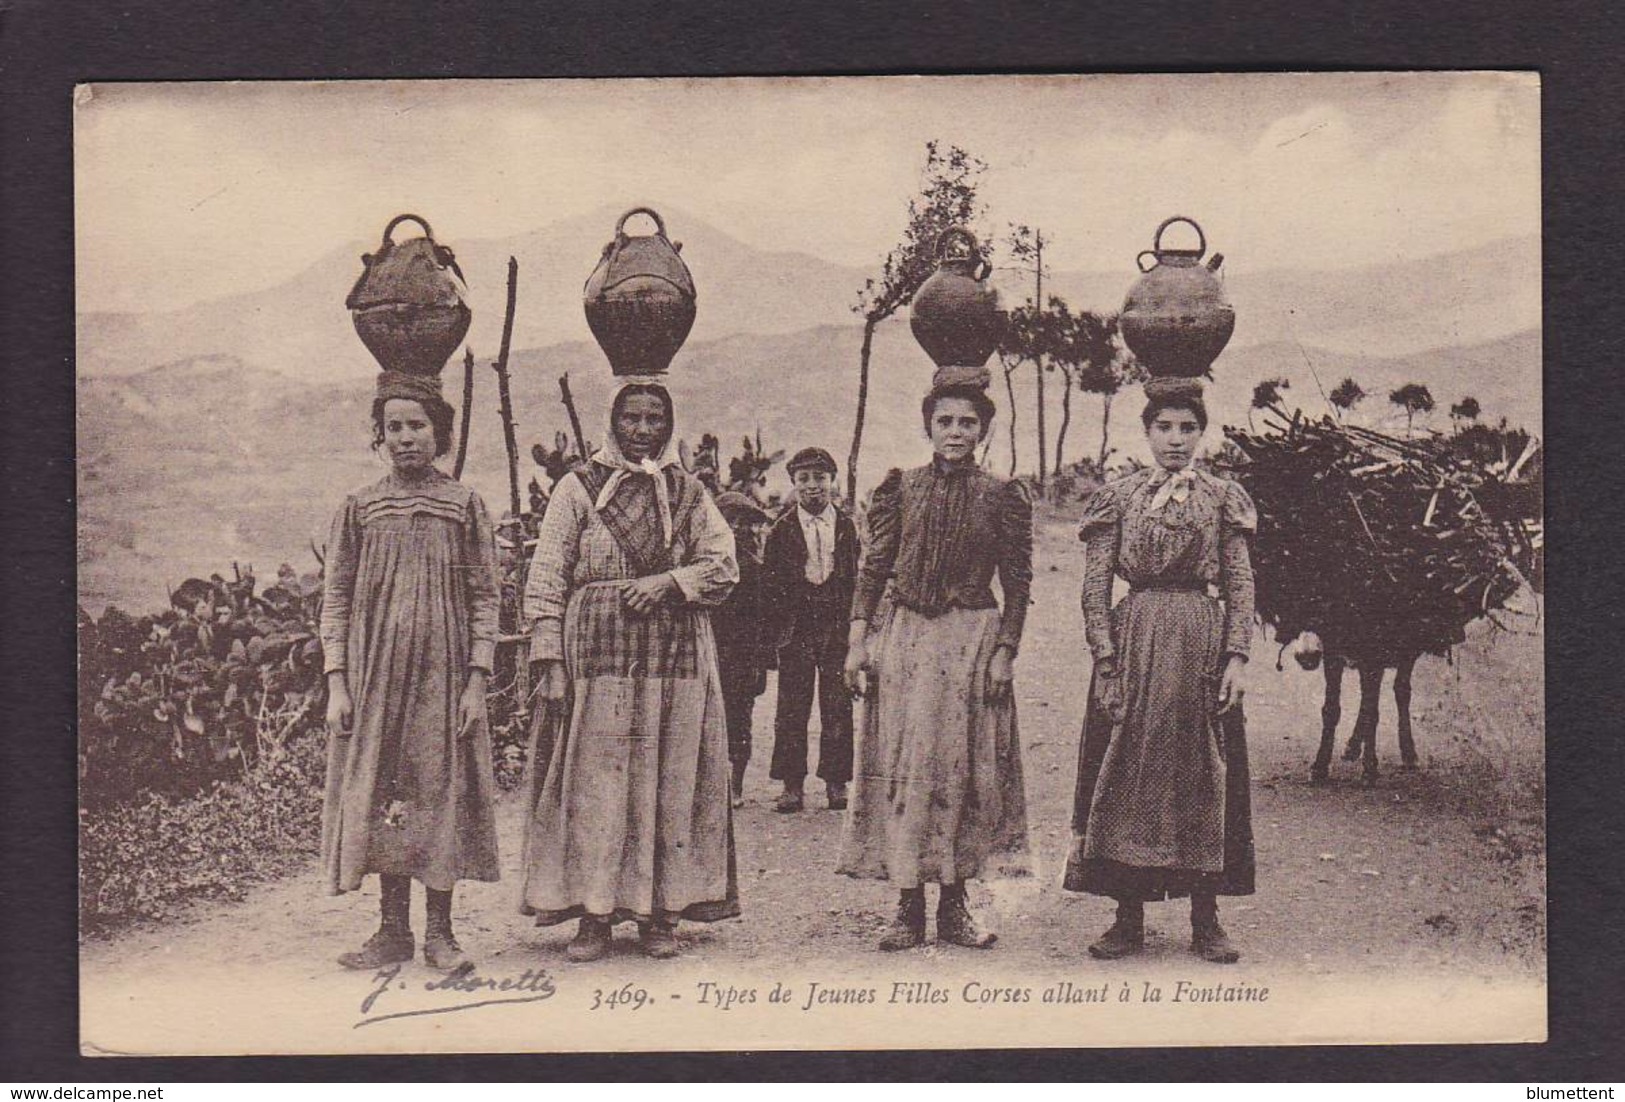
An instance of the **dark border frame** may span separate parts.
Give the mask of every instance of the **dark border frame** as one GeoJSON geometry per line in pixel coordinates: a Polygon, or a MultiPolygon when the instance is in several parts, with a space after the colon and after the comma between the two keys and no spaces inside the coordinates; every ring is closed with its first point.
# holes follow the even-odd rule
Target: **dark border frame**
{"type": "Polygon", "coordinates": [[[1622,13],[1602,2],[1320,5],[1269,1],[1196,13],[1163,3],[1070,8],[1044,0],[989,2],[687,4],[638,0],[546,5],[511,1],[427,5],[280,0],[243,10],[191,0],[15,0],[0,10],[0,168],[10,276],[4,311],[5,613],[3,623],[5,824],[0,978],[6,993],[0,1028],[7,1076],[21,1081],[418,1080],[1098,1080],[1599,1081],[1622,1078],[1617,1038],[1625,1034],[1621,739],[1621,573],[1620,385],[1610,376],[1625,340],[1615,257],[1621,234],[1622,13]],[[75,914],[73,264],[71,93],[78,81],[349,78],[1408,69],[1537,69],[1543,80],[1547,497],[1552,564],[1547,602],[1550,865],[1550,1041],[1547,1045],[957,1052],[118,1059],[78,1056],[75,914]]]}

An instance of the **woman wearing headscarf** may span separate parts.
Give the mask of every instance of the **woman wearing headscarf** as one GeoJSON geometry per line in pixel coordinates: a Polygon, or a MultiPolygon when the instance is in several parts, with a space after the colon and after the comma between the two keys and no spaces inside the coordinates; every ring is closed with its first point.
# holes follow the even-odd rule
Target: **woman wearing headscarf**
{"type": "Polygon", "coordinates": [[[542,926],[580,919],[566,954],[574,961],[596,960],[608,951],[615,922],[637,921],[645,953],[658,959],[675,955],[677,920],[713,921],[739,914],[732,842],[727,723],[709,609],[725,599],[739,577],[732,532],[700,482],[680,465],[673,442],[673,405],[668,391],[656,382],[632,381],[614,394],[608,442],[584,468],[560,479],[541,525],[524,600],[539,694],[559,708],[563,721],[548,761],[533,761],[521,907],[542,926]]]}
{"type": "Polygon", "coordinates": [[[374,447],[387,450],[391,471],[381,480],[349,495],[334,519],[327,546],[321,632],[329,694],[327,719],[331,734],[323,816],[322,859],[329,892],[356,891],[367,874],[380,875],[381,927],[362,948],[339,957],[345,968],[368,969],[411,960],[416,950],[409,919],[411,880],[423,883],[427,897],[426,963],[450,971],[469,962],[451,927],[452,892],[457,880],[496,881],[500,872],[492,806],[492,760],[484,694],[497,640],[500,599],[495,541],[491,521],[479,495],[432,465],[449,448],[454,412],[440,396],[439,377],[386,371],[380,375],[372,412],[374,447]]]}
{"type": "Polygon", "coordinates": [[[1155,378],[1146,383],[1147,401],[1142,417],[1155,465],[1104,485],[1089,498],[1079,532],[1087,551],[1082,603],[1094,667],[1075,795],[1072,845],[1064,887],[1117,899],[1116,921],[1088,950],[1096,958],[1113,959],[1139,952],[1144,947],[1144,903],[1190,895],[1193,952],[1213,963],[1230,963],[1240,958],[1218,921],[1216,896],[1253,893],[1254,873],[1247,748],[1241,702],[1253,628],[1254,592],[1247,537],[1258,525],[1255,507],[1242,486],[1194,468],[1194,456],[1208,420],[1199,380],[1155,378]],[[1114,609],[1110,603],[1115,576],[1126,579],[1130,592],[1114,609]]]}
{"type": "Polygon", "coordinates": [[[995,407],[984,391],[986,372],[944,368],[922,404],[922,421],[935,453],[929,464],[907,471],[893,470],[875,491],[867,520],[869,534],[857,580],[845,672],[850,685],[866,698],[857,743],[853,798],[839,853],[839,871],[855,877],[889,880],[900,891],[895,917],[879,941],[880,950],[895,951],[921,945],[925,935],[925,883],[939,884],[936,924],[938,942],[987,949],[996,938],[973,918],[966,899],[966,881],[994,872],[1026,873],[1028,858],[1025,795],[1012,681],[1031,588],[1032,508],[1023,486],[986,473],[976,465],[975,448],[990,432],[995,407]],[[871,641],[869,626],[889,582],[893,599],[892,610],[871,641]],[[1002,593],[1002,612],[991,585],[996,573],[1002,593]]]}

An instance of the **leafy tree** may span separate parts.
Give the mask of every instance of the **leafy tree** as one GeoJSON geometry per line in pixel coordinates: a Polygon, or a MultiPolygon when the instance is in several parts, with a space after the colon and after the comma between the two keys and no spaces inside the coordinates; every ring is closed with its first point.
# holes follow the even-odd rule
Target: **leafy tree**
{"type": "Polygon", "coordinates": [[[1012,331],[1018,323],[1018,311],[1012,311],[1009,316],[1010,323],[997,353],[1006,385],[1008,415],[1006,419],[1010,445],[1010,464],[1009,475],[1013,478],[1016,474],[1018,459],[1017,412],[1013,382],[1014,374],[1026,360],[1020,342],[1011,339],[1012,331]]]}
{"type": "Polygon", "coordinates": [[[1053,318],[1050,357],[1053,365],[1064,377],[1062,421],[1057,433],[1055,448],[1054,469],[1059,472],[1064,466],[1064,447],[1072,416],[1071,401],[1074,388],[1100,394],[1106,381],[1113,381],[1112,392],[1121,384],[1120,375],[1113,371],[1118,349],[1116,339],[1117,327],[1115,314],[1100,315],[1084,309],[1074,314],[1060,297],[1051,296],[1048,314],[1053,318]]]}
{"type": "Polygon", "coordinates": [[[1257,384],[1254,389],[1251,404],[1252,408],[1261,410],[1280,404],[1282,400],[1281,391],[1285,390],[1290,388],[1290,381],[1284,378],[1265,379],[1257,384]]]}
{"type": "Polygon", "coordinates": [[[1116,315],[1108,315],[1099,319],[1111,354],[1082,361],[1077,382],[1080,390],[1101,396],[1102,402],[1101,439],[1095,463],[1096,469],[1104,471],[1112,450],[1109,443],[1111,412],[1115,397],[1123,386],[1142,382],[1148,374],[1122,340],[1116,315]]]}
{"type": "Polygon", "coordinates": [[[1407,418],[1407,439],[1411,434],[1415,414],[1431,412],[1435,407],[1435,402],[1427,386],[1417,383],[1407,383],[1392,391],[1389,396],[1390,403],[1404,410],[1407,418]]]}
{"type": "Polygon", "coordinates": [[[927,144],[919,192],[908,201],[908,219],[901,239],[885,257],[879,277],[867,279],[852,309],[864,319],[855,427],[847,467],[848,500],[856,501],[859,460],[867,401],[873,336],[877,326],[909,303],[922,284],[936,269],[936,246],[941,233],[950,227],[974,224],[982,209],[977,190],[987,164],[954,145],[944,149],[935,140],[927,144]]]}
{"type": "Polygon", "coordinates": [[[1281,406],[1282,400],[1281,392],[1290,388],[1290,382],[1284,376],[1261,381],[1255,385],[1248,414],[1249,427],[1252,427],[1252,411],[1268,409],[1281,406]]]}
{"type": "Polygon", "coordinates": [[[1468,422],[1476,422],[1481,414],[1480,404],[1476,398],[1471,396],[1465,396],[1461,401],[1452,405],[1450,409],[1450,416],[1453,421],[1468,422]]]}
{"type": "Polygon", "coordinates": [[[1341,418],[1352,412],[1355,406],[1368,396],[1361,386],[1351,377],[1347,377],[1329,394],[1329,399],[1341,418]]]}

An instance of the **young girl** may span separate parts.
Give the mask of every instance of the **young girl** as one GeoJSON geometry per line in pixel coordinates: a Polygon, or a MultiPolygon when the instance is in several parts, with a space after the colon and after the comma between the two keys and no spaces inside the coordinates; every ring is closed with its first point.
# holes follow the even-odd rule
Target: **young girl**
{"type": "Polygon", "coordinates": [[[329,690],[328,722],[331,738],[323,821],[322,855],[330,893],[357,890],[366,874],[380,875],[381,926],[360,950],[339,957],[345,968],[368,969],[412,959],[416,947],[409,920],[410,880],[423,882],[427,896],[426,963],[450,971],[468,962],[451,929],[452,890],[459,879],[495,881],[500,875],[491,800],[492,768],[484,698],[498,633],[499,585],[493,526],[478,494],[434,468],[433,460],[448,451],[454,413],[439,395],[439,377],[383,372],[372,408],[374,447],[386,449],[392,470],[379,482],[350,494],[334,519],[328,544],[321,632],[329,690]]]}
{"type": "Polygon", "coordinates": [[[1021,484],[999,479],[977,468],[974,449],[990,430],[995,408],[980,383],[936,385],[921,404],[924,424],[935,453],[930,464],[905,472],[893,470],[876,490],[868,517],[869,537],[855,592],[845,673],[851,688],[867,698],[858,744],[852,805],[841,843],[839,870],[852,876],[891,880],[900,890],[897,912],[878,947],[889,952],[920,945],[925,931],[924,883],[938,883],[937,940],[973,948],[991,947],[996,935],[982,929],[968,910],[964,885],[996,857],[1027,860],[1025,797],[1012,687],[1013,665],[1022,635],[1031,581],[1031,505],[1021,484]],[[892,584],[894,608],[870,651],[867,629],[888,580],[892,584]],[[990,585],[997,572],[1004,601],[1002,613],[990,585]]]}
{"type": "Polygon", "coordinates": [[[1247,538],[1257,525],[1254,505],[1240,485],[1194,469],[1192,461],[1208,420],[1199,380],[1151,379],[1142,418],[1155,465],[1103,486],[1089,499],[1079,535],[1088,544],[1082,606],[1095,663],[1075,796],[1074,842],[1064,882],[1067,889],[1115,897],[1117,921],[1088,951],[1103,960],[1127,956],[1144,947],[1144,902],[1190,895],[1193,951],[1208,961],[1227,964],[1240,958],[1218,921],[1216,895],[1251,894],[1255,880],[1247,753],[1241,703],[1252,635],[1253,585],[1247,538]],[[1109,603],[1114,574],[1126,578],[1131,590],[1114,610],[1109,603]]]}

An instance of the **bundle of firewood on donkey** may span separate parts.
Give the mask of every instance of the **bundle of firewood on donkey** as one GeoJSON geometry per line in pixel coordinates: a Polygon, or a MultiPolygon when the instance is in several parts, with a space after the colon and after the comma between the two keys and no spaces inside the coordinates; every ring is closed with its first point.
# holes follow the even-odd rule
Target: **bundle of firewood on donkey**
{"type": "Polygon", "coordinates": [[[1376,776],[1377,699],[1385,669],[1394,668],[1402,757],[1407,768],[1417,763],[1408,710],[1411,668],[1423,653],[1444,654],[1464,640],[1467,625],[1504,607],[1523,589],[1539,553],[1539,486],[1517,483],[1518,472],[1535,447],[1532,441],[1517,464],[1487,464],[1464,456],[1445,438],[1403,439],[1327,417],[1313,420],[1266,403],[1262,432],[1227,426],[1226,435],[1241,453],[1226,465],[1252,496],[1261,513],[1253,558],[1257,579],[1257,612],[1284,645],[1297,638],[1299,663],[1310,669],[1324,657],[1327,685],[1322,744],[1311,775],[1326,780],[1339,710],[1338,697],[1344,665],[1361,670],[1361,710],[1345,758],[1363,757],[1367,781],[1376,776]]]}

